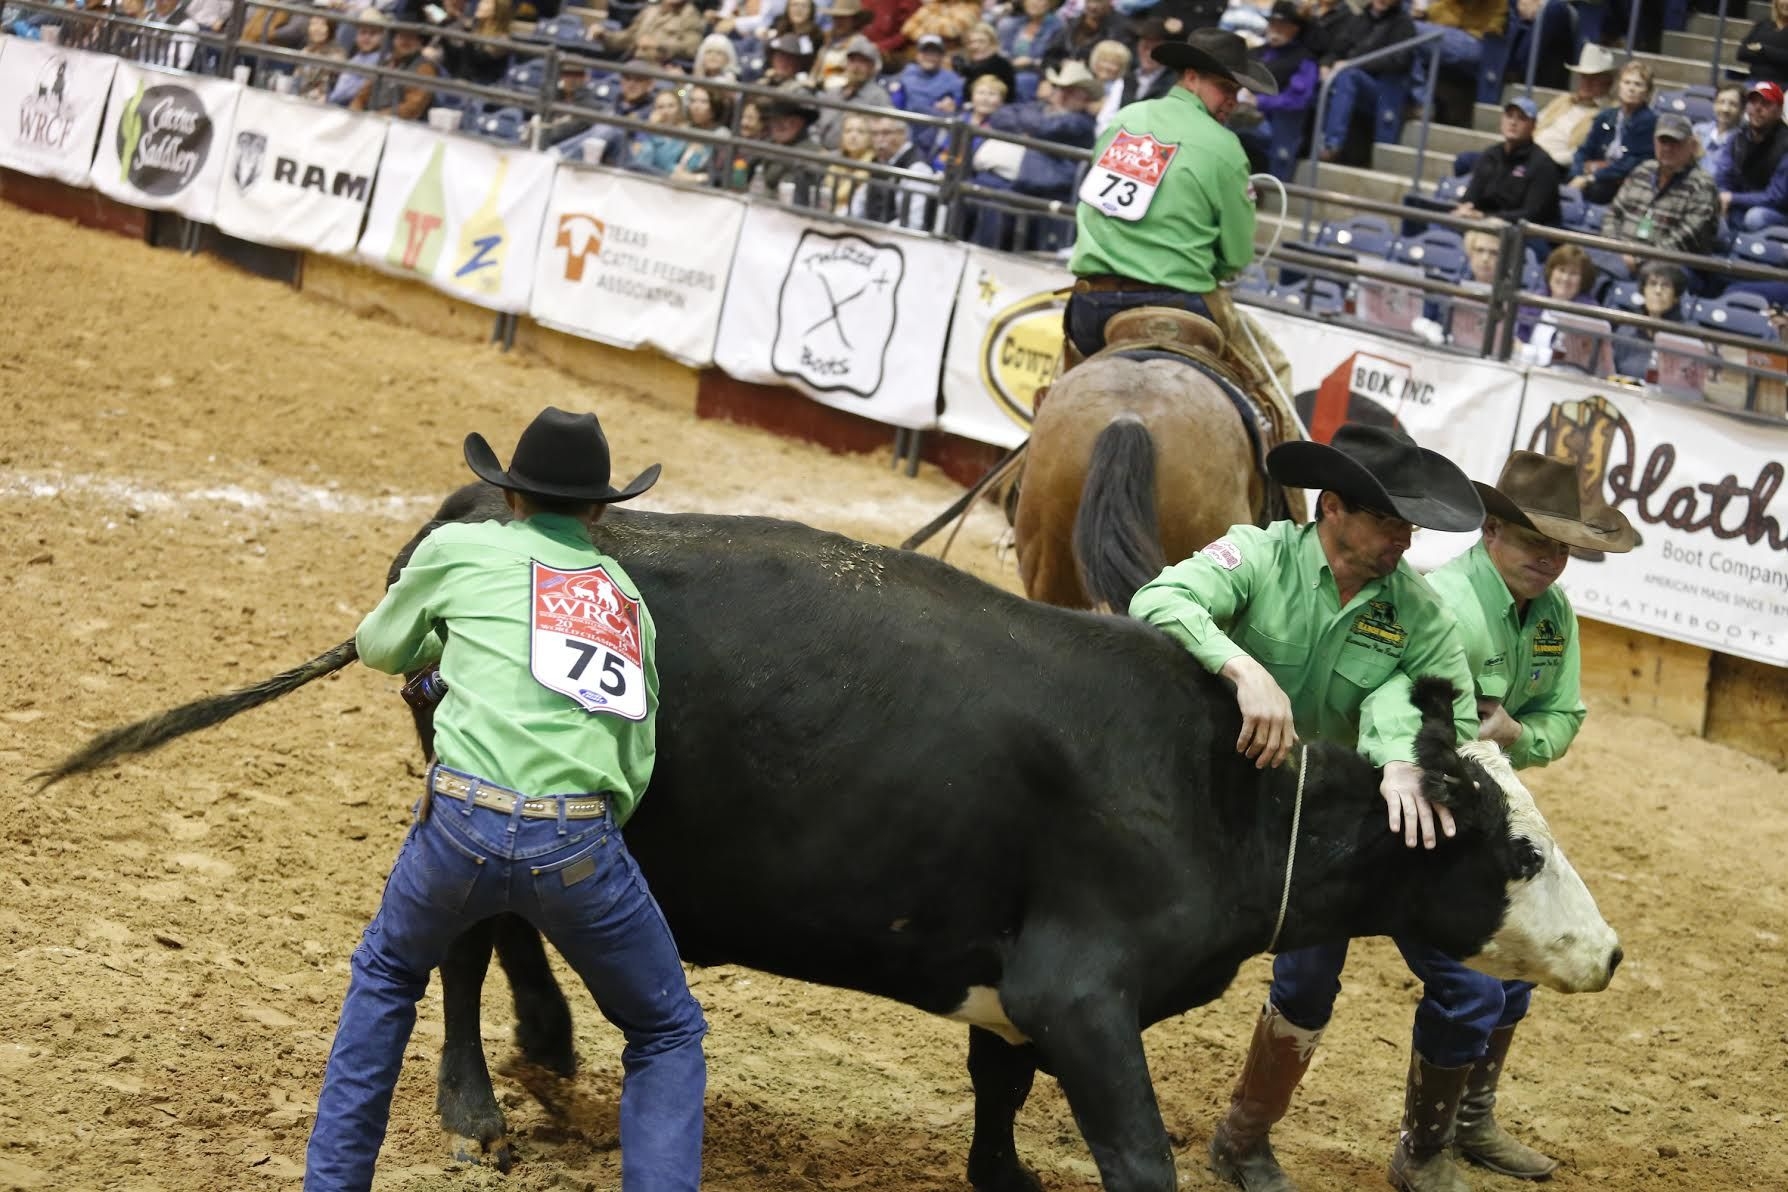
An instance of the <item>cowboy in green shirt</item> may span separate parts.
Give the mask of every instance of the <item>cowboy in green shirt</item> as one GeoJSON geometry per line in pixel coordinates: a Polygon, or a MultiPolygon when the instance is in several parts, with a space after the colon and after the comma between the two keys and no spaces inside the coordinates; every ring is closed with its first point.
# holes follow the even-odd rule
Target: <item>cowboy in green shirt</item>
{"type": "MultiPolygon", "coordinates": [[[[1487,513],[1480,542],[1427,577],[1457,618],[1476,688],[1481,738],[1496,741],[1517,767],[1543,765],[1565,754],[1583,721],[1577,624],[1569,600],[1556,585],[1573,548],[1617,554],[1631,549],[1638,539],[1626,517],[1597,499],[1584,500],[1578,469],[1563,461],[1520,450],[1509,457],[1496,486],[1477,485],[1487,513]]],[[[1431,950],[1411,960],[1425,978],[1404,1125],[1391,1165],[1394,1184],[1417,1192],[1465,1186],[1449,1152],[1449,1143],[1466,1159],[1504,1175],[1543,1180],[1558,1162],[1509,1135],[1494,1118],[1497,1090],[1517,1025],[1528,1013],[1533,986],[1525,982],[1499,981],[1431,950]],[[1445,1023],[1445,1030],[1422,1030],[1423,1021],[1445,1023]]]]}
{"type": "MultiPolygon", "coordinates": [[[[1236,749],[1262,766],[1283,762],[1300,735],[1353,746],[1383,769],[1381,785],[1391,831],[1401,830],[1408,846],[1436,847],[1436,819],[1445,836],[1455,833],[1451,815],[1424,798],[1412,744],[1421,720],[1409,700],[1413,678],[1433,674],[1454,682],[1456,735],[1461,742],[1477,737],[1478,723],[1466,656],[1454,619],[1439,597],[1403,559],[1416,525],[1453,532],[1476,529],[1484,509],[1469,479],[1451,462],[1394,430],[1347,423],[1325,444],[1296,440],[1271,450],[1267,469],[1280,483],[1319,491],[1316,520],[1310,525],[1239,526],[1136,592],[1129,610],[1175,637],[1205,668],[1234,682],[1243,722],[1236,749]]],[[[1278,954],[1268,1003],[1256,1025],[1246,1065],[1208,1150],[1214,1171],[1247,1189],[1290,1189],[1267,1136],[1284,1114],[1331,1014],[1348,948],[1344,942],[1278,954]]]]}
{"type": "Polygon", "coordinates": [[[1164,42],[1153,51],[1156,63],[1181,72],[1178,84],[1163,97],[1125,106],[1095,147],[1092,164],[1078,193],[1076,242],[1069,268],[1078,278],[1065,313],[1065,330],[1074,348],[1084,357],[1104,346],[1104,325],[1115,313],[1139,305],[1170,306],[1200,314],[1224,327],[1227,320],[1206,302],[1220,281],[1242,271],[1254,258],[1255,209],[1246,155],[1235,135],[1224,126],[1243,87],[1260,94],[1277,94],[1277,85],[1267,68],[1249,58],[1245,43],[1233,33],[1208,28],[1193,32],[1185,42],[1164,42]]]}
{"type": "Polygon", "coordinates": [[[378,912],[352,956],[349,982],[307,1152],[304,1192],[366,1192],[386,1130],[391,1098],[428,976],[463,930],[499,914],[518,914],[552,941],[626,1038],[620,1120],[623,1188],[692,1192],[699,1186],[705,1070],[702,1011],[688,990],[674,941],[619,831],[652,775],[658,695],[652,620],[631,577],[594,544],[593,532],[607,505],[642,494],[658,477],[656,464],[620,490],[611,486],[609,447],[595,416],[547,408],[524,432],[506,471],[481,434],[466,437],[465,460],[477,475],[503,490],[512,520],[441,524],[417,545],[406,566],[355,635],[362,662],[392,674],[438,664],[447,689],[434,713],[435,754],[414,823],[391,871],[378,912]]]}

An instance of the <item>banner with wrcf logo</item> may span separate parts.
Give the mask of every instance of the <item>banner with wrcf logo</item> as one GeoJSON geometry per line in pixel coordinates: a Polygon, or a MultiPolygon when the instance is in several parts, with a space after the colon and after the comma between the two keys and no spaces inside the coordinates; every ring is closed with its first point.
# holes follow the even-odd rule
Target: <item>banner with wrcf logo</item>
{"type": "Polygon", "coordinates": [[[0,166],[74,185],[85,185],[89,175],[96,136],[100,128],[118,59],[9,37],[0,40],[0,166]]]}
{"type": "Polygon", "coordinates": [[[420,278],[457,297],[492,310],[518,314],[526,309],[555,162],[550,156],[441,134],[402,121],[390,124],[375,191],[358,250],[359,257],[383,271],[420,278]]]}
{"type": "Polygon", "coordinates": [[[340,254],[352,252],[358,238],[389,121],[258,90],[244,90],[237,106],[233,136],[225,151],[228,163],[217,199],[216,224],[226,233],[267,245],[340,254]]]}
{"type": "Polygon", "coordinates": [[[90,176],[92,186],[113,198],[138,207],[174,211],[196,222],[211,223],[215,216],[217,193],[241,88],[232,81],[161,72],[119,62],[90,176]]]}

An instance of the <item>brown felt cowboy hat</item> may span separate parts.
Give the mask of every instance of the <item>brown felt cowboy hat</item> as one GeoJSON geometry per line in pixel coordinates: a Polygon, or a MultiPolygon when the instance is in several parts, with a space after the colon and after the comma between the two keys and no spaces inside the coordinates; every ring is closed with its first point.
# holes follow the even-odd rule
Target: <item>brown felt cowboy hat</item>
{"type": "Polygon", "coordinates": [[[1627,553],[1638,544],[1638,535],[1625,515],[1594,496],[1584,499],[1578,468],[1568,462],[1527,451],[1516,451],[1509,457],[1495,486],[1475,483],[1488,515],[1535,531],[1567,546],[1608,553],[1627,553]]]}
{"type": "Polygon", "coordinates": [[[1353,505],[1397,516],[1419,527],[1459,533],[1480,528],[1485,509],[1472,482],[1459,467],[1438,453],[1419,446],[1407,434],[1393,429],[1348,422],[1337,430],[1329,444],[1299,439],[1276,446],[1266,457],[1269,474],[1284,485],[1331,491],[1353,505]]]}
{"type": "Polygon", "coordinates": [[[484,437],[474,431],[464,439],[465,460],[478,477],[503,489],[531,496],[604,504],[628,500],[648,490],[659,477],[661,465],[653,464],[620,490],[610,485],[610,453],[605,436],[594,413],[574,414],[549,406],[522,432],[508,469],[504,470],[484,437]]]}
{"type": "Polygon", "coordinates": [[[1159,65],[1176,70],[1194,70],[1223,77],[1257,94],[1278,95],[1278,85],[1266,67],[1249,56],[1247,46],[1239,35],[1218,29],[1200,29],[1192,32],[1184,41],[1166,41],[1154,48],[1153,57],[1159,65]]]}

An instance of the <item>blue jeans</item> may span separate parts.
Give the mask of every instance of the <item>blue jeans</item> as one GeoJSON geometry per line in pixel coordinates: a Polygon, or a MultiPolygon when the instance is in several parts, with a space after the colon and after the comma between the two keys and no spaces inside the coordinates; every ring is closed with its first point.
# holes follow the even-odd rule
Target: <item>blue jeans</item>
{"type": "MultiPolygon", "coordinates": [[[[1440,32],[1440,64],[1443,70],[1458,70],[1474,77],[1482,55],[1483,47],[1481,40],[1456,27],[1424,21],[1415,21],[1418,33],[1440,32]]],[[[1430,98],[1430,81],[1426,78],[1431,49],[1425,46],[1416,50],[1411,63],[1410,78],[1415,87],[1414,96],[1419,102],[1430,98]]]]}
{"type": "Polygon", "coordinates": [[[418,1000],[453,940],[468,926],[503,912],[516,913],[540,930],[579,974],[603,1014],[625,1034],[620,1121],[623,1192],[682,1192],[699,1187],[705,1083],[704,1018],[688,989],[671,933],[609,813],[599,818],[570,820],[555,819],[527,819],[436,795],[429,813],[410,828],[388,879],[381,905],[351,959],[351,977],[323,1084],[307,1155],[304,1192],[365,1192],[370,1186],[418,1000]]]}
{"type": "Polygon", "coordinates": [[[1759,205],[1746,209],[1739,220],[1734,221],[1735,225],[1746,231],[1759,231],[1768,227],[1788,225],[1788,215],[1769,207],[1759,205]]]}
{"type": "MultiPolygon", "coordinates": [[[[1534,985],[1523,982],[1507,982],[1482,974],[1431,948],[1403,940],[1394,940],[1410,969],[1424,984],[1424,995],[1415,1013],[1414,1048],[1432,1065],[1450,1068],[1471,1064],[1484,1055],[1492,1030],[1519,1022],[1527,1014],[1534,985]]],[[[1313,1031],[1326,1026],[1332,1014],[1348,949],[1346,942],[1282,953],[1274,959],[1271,1002],[1285,1018],[1300,1028],[1313,1031]]]]}
{"type": "Polygon", "coordinates": [[[1357,105],[1363,103],[1367,109],[1375,113],[1379,101],[1378,80],[1358,67],[1346,67],[1332,78],[1322,133],[1324,147],[1338,151],[1345,142],[1357,105]]]}
{"type": "Polygon", "coordinates": [[[1122,311],[1139,306],[1164,306],[1188,311],[1210,319],[1212,314],[1201,295],[1164,287],[1159,289],[1073,293],[1064,309],[1064,331],[1081,355],[1090,356],[1105,346],[1104,327],[1109,319],[1122,311]]]}

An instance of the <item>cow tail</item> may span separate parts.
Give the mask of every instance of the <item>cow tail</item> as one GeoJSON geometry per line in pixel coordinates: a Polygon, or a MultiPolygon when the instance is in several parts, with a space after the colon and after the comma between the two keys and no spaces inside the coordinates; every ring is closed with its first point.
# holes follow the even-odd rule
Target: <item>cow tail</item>
{"type": "Polygon", "coordinates": [[[252,685],[227,693],[207,697],[103,733],[53,766],[30,776],[41,790],[69,776],[99,768],[115,760],[154,749],[178,737],[214,725],[284,695],[316,679],[338,671],[358,659],[356,643],[351,639],[301,665],[252,685]]]}
{"type": "Polygon", "coordinates": [[[1092,605],[1124,614],[1138,588],[1159,575],[1165,566],[1156,505],[1156,450],[1147,425],[1135,414],[1124,414],[1112,420],[1099,434],[1094,443],[1073,531],[1073,552],[1082,587],[1092,605]]]}

